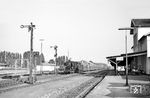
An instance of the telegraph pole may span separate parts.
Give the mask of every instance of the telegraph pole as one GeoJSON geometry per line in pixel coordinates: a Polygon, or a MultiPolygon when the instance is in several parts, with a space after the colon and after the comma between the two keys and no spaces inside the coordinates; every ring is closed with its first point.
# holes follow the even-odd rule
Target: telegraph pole
{"type": "Polygon", "coordinates": [[[30,25],[22,25],[19,27],[24,28],[28,28],[28,32],[32,31],[31,32],[30,41],[30,59],[29,72],[29,83],[33,84],[34,82],[33,69],[33,61],[32,63],[33,57],[33,30],[35,27],[36,26],[32,24],[32,23],[31,21],[30,25]]]}

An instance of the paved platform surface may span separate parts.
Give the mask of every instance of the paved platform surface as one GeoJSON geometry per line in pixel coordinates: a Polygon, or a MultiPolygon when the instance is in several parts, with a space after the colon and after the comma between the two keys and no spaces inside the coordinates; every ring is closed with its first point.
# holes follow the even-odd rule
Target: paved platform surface
{"type": "MultiPolygon", "coordinates": [[[[126,81],[126,77],[124,76],[106,76],[103,81],[90,92],[86,97],[87,98],[150,98],[150,96],[138,95],[131,93],[130,94],[129,87],[130,86],[125,86],[126,81]]],[[[150,84],[150,80],[149,82],[150,77],[146,76],[129,76],[129,85],[136,83],[146,84],[150,84]]]]}

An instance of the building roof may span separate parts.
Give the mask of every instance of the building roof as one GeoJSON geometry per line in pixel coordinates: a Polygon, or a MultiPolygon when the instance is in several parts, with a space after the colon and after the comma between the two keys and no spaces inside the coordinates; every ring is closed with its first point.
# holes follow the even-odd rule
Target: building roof
{"type": "MultiPolygon", "coordinates": [[[[150,27],[150,19],[132,19],[131,22],[131,27],[150,27]]],[[[133,30],[132,31],[131,29],[130,34],[133,34],[133,30]]]]}
{"type": "Polygon", "coordinates": [[[132,19],[131,22],[131,27],[150,27],[150,19],[132,19]]]}
{"type": "Polygon", "coordinates": [[[121,55],[116,55],[112,56],[106,57],[106,59],[114,59],[118,57],[121,57],[121,55]]]}
{"type": "MultiPolygon", "coordinates": [[[[147,53],[147,51],[141,51],[139,52],[127,53],[128,58],[129,57],[133,57],[137,56],[146,55],[147,53]]],[[[126,57],[126,54],[123,54],[114,56],[105,57],[108,59],[115,59],[119,57],[126,57]]]]}
{"type": "MultiPolygon", "coordinates": [[[[146,55],[147,53],[147,51],[141,51],[139,52],[135,52],[126,54],[129,56],[127,57],[133,57],[137,56],[146,55]]],[[[121,56],[125,57],[127,55],[125,54],[121,54],[121,56]]]]}

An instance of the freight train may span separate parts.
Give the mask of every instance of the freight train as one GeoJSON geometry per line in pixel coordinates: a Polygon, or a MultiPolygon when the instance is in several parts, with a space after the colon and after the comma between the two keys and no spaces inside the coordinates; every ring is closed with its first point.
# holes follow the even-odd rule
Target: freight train
{"type": "Polygon", "coordinates": [[[108,69],[107,65],[103,63],[95,63],[91,61],[89,62],[85,61],[81,60],[83,61],[69,61],[65,62],[63,67],[64,71],[63,69],[64,73],[81,73],[86,71],[99,70],[108,69]]]}

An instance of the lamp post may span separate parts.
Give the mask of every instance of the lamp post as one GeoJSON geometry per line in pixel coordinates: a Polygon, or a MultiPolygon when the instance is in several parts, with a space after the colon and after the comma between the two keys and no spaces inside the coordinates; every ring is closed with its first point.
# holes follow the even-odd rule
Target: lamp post
{"type": "Polygon", "coordinates": [[[56,64],[54,68],[55,74],[57,73],[56,69],[57,63],[57,50],[58,46],[57,45],[53,46],[50,46],[50,48],[54,48],[55,52],[54,58],[55,56],[55,62],[56,64]]]}
{"type": "Polygon", "coordinates": [[[42,53],[43,55],[42,51],[43,47],[43,43],[42,42],[45,40],[43,39],[39,39],[41,43],[41,49],[40,60],[40,66],[41,64],[40,68],[40,72],[42,75],[42,68],[43,70],[42,61],[42,53]]]}
{"type": "Polygon", "coordinates": [[[125,30],[125,48],[126,60],[126,69],[125,67],[126,73],[126,82],[125,86],[126,86],[130,85],[128,83],[128,63],[127,50],[127,30],[133,30],[135,28],[129,27],[125,28],[120,28],[117,30],[125,30]]]}
{"type": "Polygon", "coordinates": [[[42,54],[43,43],[42,43],[44,40],[45,39],[40,39],[41,43],[41,54],[42,54]]]}
{"type": "MultiPolygon", "coordinates": [[[[40,39],[41,43],[41,55],[42,53],[43,45],[42,41],[43,43],[44,39],[40,39]]],[[[41,65],[42,63],[42,61],[40,60],[41,65]]]]}
{"type": "Polygon", "coordinates": [[[32,24],[32,23],[31,21],[30,25],[21,25],[20,28],[28,28],[28,32],[32,31],[31,32],[30,45],[30,59],[29,72],[29,81],[32,85],[34,83],[33,74],[33,61],[32,63],[33,57],[33,30],[35,27],[36,26],[32,24]]]}

